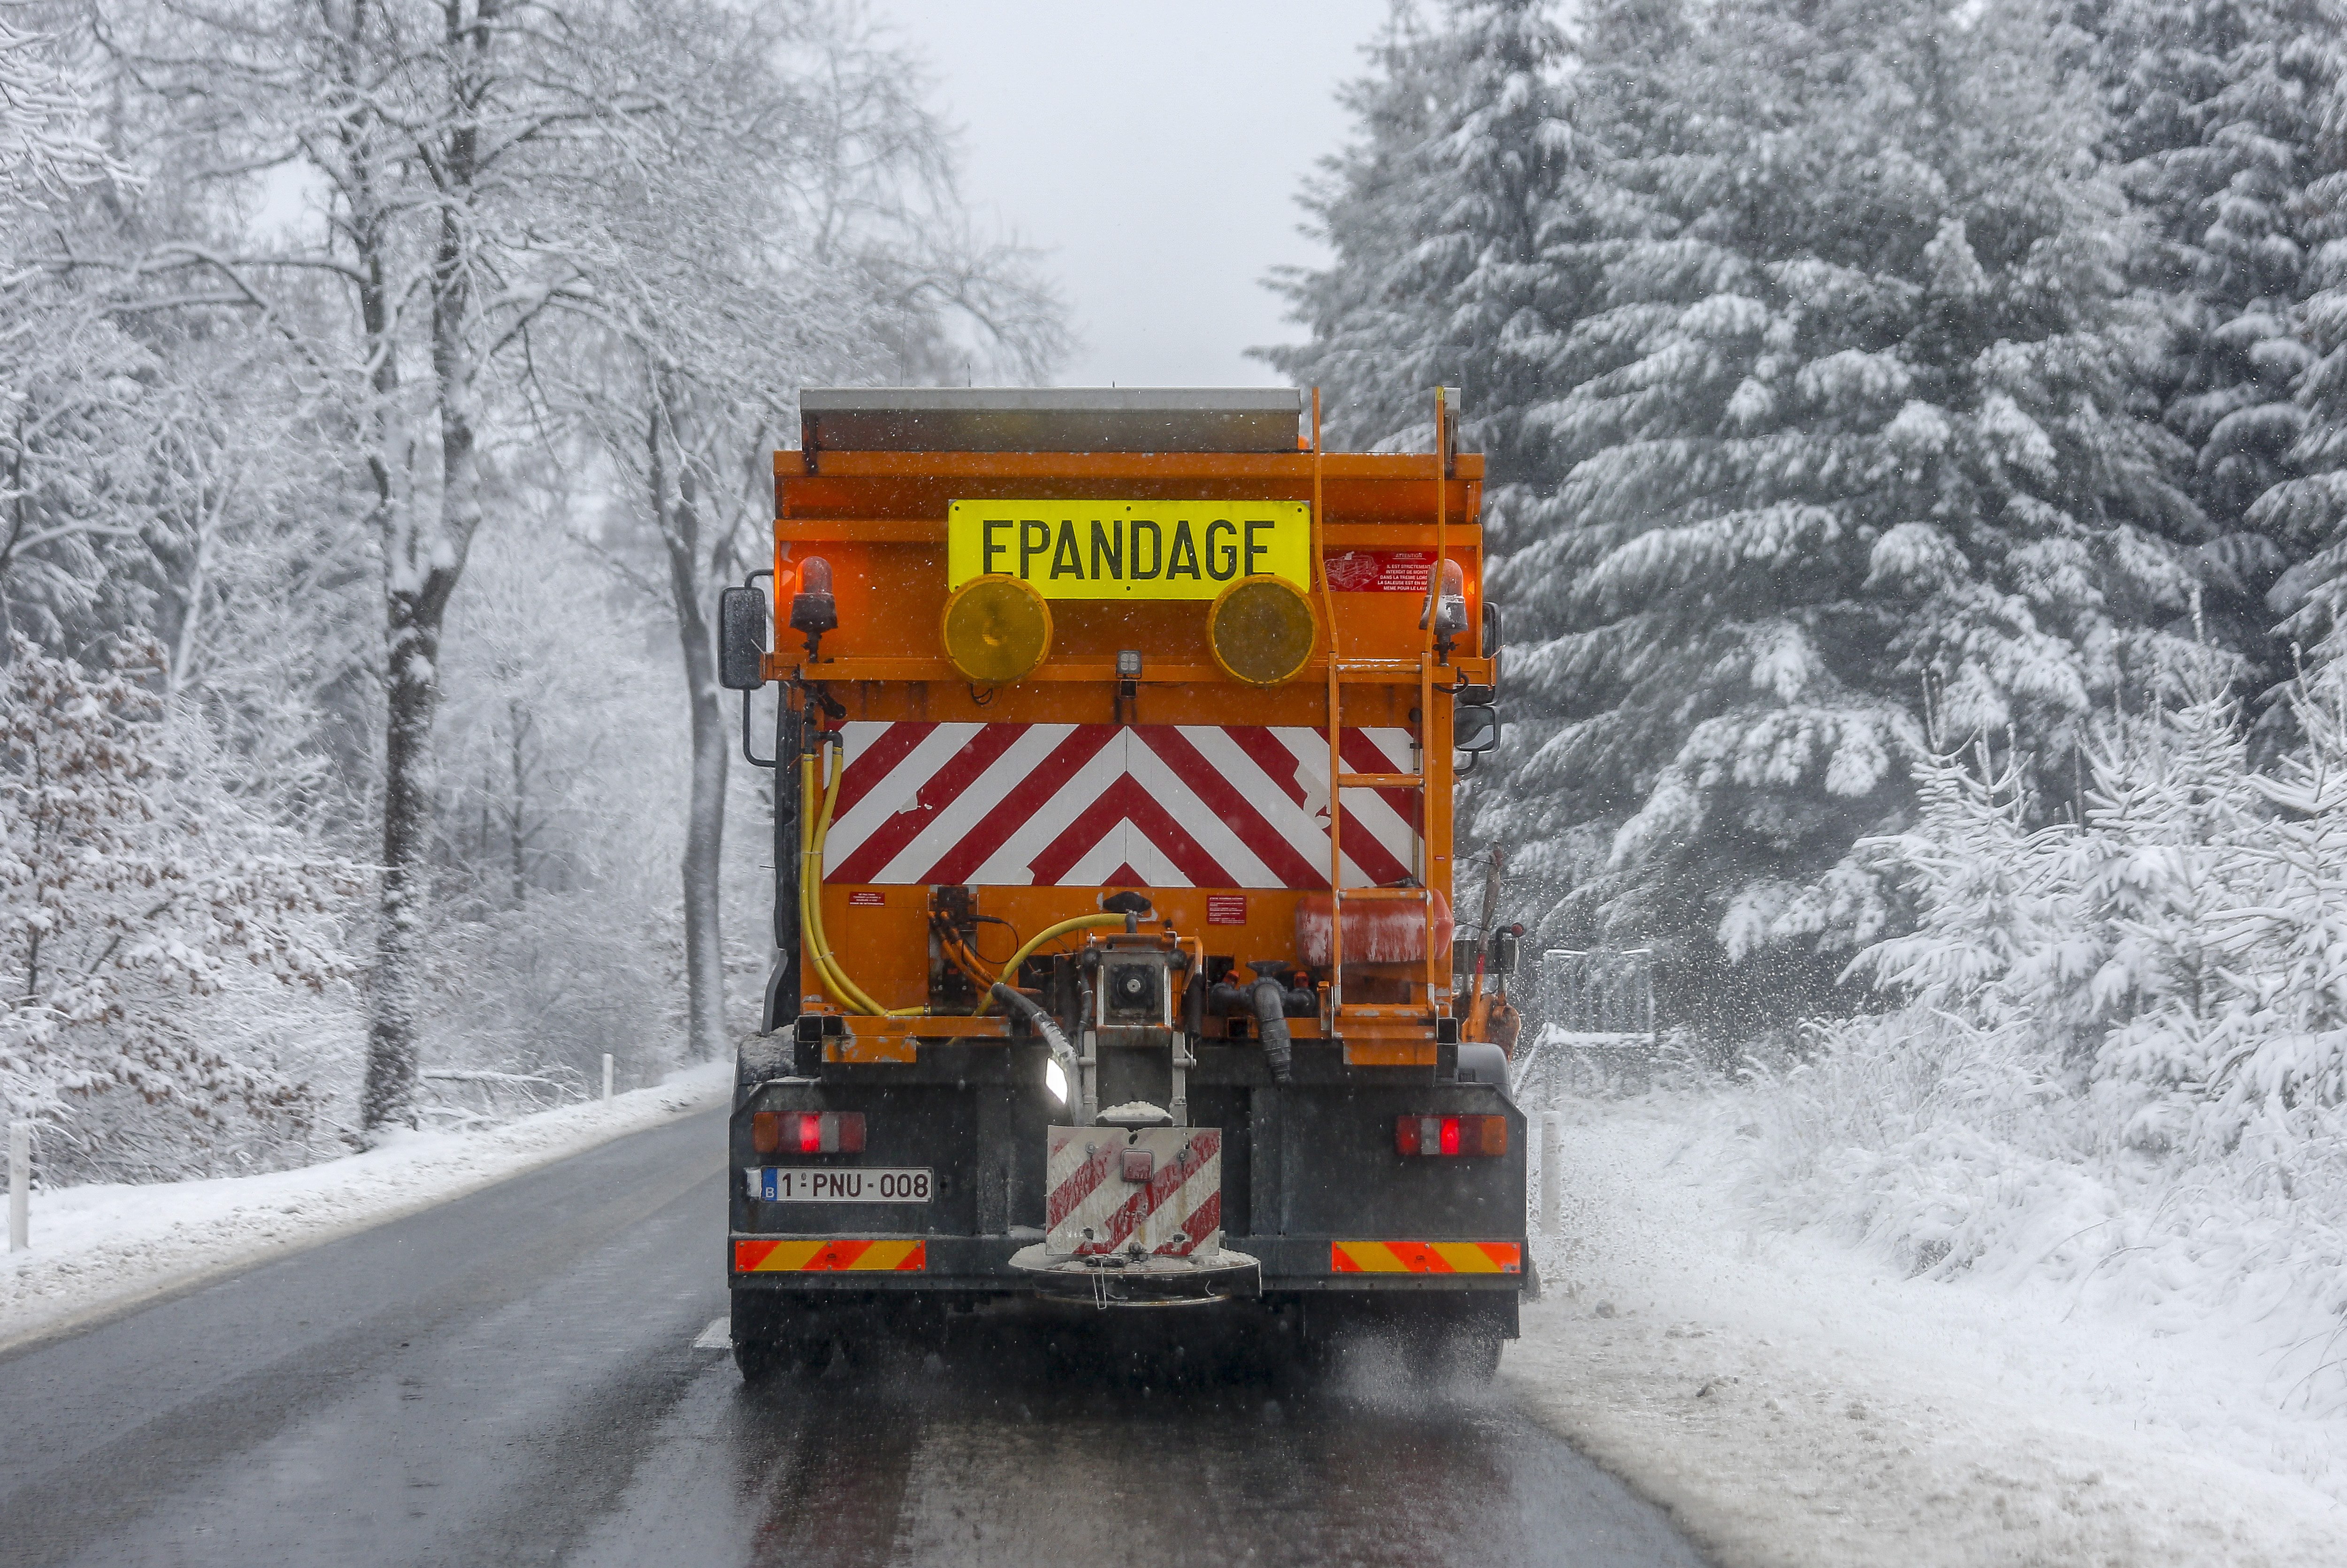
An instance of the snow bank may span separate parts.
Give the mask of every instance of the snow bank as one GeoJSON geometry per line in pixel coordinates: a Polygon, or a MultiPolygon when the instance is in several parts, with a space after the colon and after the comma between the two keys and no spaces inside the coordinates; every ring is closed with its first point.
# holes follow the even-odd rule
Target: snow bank
{"type": "Polygon", "coordinates": [[[31,1200],[32,1250],[0,1258],[0,1352],[206,1279],[233,1274],[310,1245],[415,1212],[579,1153],[608,1141],[726,1102],[733,1078],[732,1062],[713,1062],[680,1071],[659,1086],[549,1111],[483,1132],[398,1132],[371,1152],[294,1170],[249,1176],[151,1184],[96,1184],[34,1194],[31,1200]]]}
{"type": "Polygon", "coordinates": [[[2336,1564],[2347,1547],[2347,1418],[2305,1408],[2262,1337],[2240,1333],[2247,1310],[2151,1311],[2134,1295],[2096,1296],[2080,1282],[2004,1275],[1945,1279],[1910,1275],[1885,1252],[1766,1220],[1748,1185],[1761,1167],[1750,1091],[1718,1098],[1568,1106],[1563,1141],[1564,1235],[1538,1244],[1548,1298],[1530,1307],[1503,1373],[1532,1408],[1586,1451],[1671,1510],[1690,1536],[1727,1568],[1830,1568],[1839,1564],[2336,1564]]]}

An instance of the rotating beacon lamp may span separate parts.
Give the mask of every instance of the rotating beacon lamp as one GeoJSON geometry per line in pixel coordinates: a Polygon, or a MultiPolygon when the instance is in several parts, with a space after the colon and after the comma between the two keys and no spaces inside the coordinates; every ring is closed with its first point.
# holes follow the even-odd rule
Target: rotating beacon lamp
{"type": "Polygon", "coordinates": [[[812,556],[801,563],[797,589],[792,599],[789,623],[793,630],[805,634],[809,663],[816,660],[822,635],[838,628],[836,604],[833,590],[832,570],[825,559],[812,556]]]}

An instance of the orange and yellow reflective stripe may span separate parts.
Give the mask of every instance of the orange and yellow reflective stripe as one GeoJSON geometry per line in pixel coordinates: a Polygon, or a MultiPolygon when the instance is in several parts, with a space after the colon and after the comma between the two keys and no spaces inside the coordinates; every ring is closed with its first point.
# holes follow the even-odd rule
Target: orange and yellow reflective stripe
{"type": "Polygon", "coordinates": [[[733,1266],[735,1272],[918,1271],[926,1269],[926,1242],[919,1240],[831,1238],[795,1240],[735,1240],[733,1266]]]}
{"type": "Polygon", "coordinates": [[[1331,1244],[1331,1270],[1339,1273],[1480,1274],[1520,1274],[1522,1266],[1520,1245],[1508,1243],[1384,1241],[1345,1241],[1331,1244]]]}

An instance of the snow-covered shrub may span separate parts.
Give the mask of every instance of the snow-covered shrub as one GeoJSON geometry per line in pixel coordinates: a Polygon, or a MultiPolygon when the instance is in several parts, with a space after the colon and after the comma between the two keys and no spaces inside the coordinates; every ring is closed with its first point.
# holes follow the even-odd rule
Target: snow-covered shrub
{"type": "Polygon", "coordinates": [[[2086,820],[2034,828],[2016,768],[1990,769],[1987,748],[1924,769],[1918,828],[1875,846],[1916,886],[1917,929],[1869,949],[1852,968],[1881,987],[1984,1030],[2020,1029],[2096,1096],[2123,1142],[2197,1160],[2229,1153],[2245,1138],[2297,1140],[2347,1101],[2347,736],[2344,671],[2302,683],[2292,702],[2306,744],[2268,774],[2252,769],[2238,709],[2210,661],[2188,669],[2180,702],[2106,723],[2090,754],[2086,820]]]}
{"type": "Polygon", "coordinates": [[[322,1037],[348,1023],[345,983],[354,974],[334,917],[366,888],[363,868],[324,854],[238,798],[201,727],[155,693],[160,650],[126,641],[102,671],[46,655],[18,636],[0,673],[0,1090],[10,1114],[40,1119],[48,1175],[175,1175],[219,1164],[277,1159],[313,1132],[323,1102],[322,1037]]]}
{"type": "Polygon", "coordinates": [[[2152,1307],[2178,1300],[2254,1307],[2279,1347],[2303,1361],[2302,1397],[2347,1401],[2347,1381],[2321,1347],[2347,1306],[2347,671],[2307,678],[2291,697],[2305,748],[2266,773],[2253,768],[2220,671],[2188,669],[2175,704],[2105,724],[2091,753],[2086,820],[2034,828],[2017,771],[1982,747],[1924,769],[1916,829],[1870,847],[1915,882],[1918,928],[1866,952],[1852,968],[1905,1003],[1894,1012],[1815,1025],[1807,1060],[1764,1076],[1762,1204],[1788,1224],[1824,1223],[1919,1271],[2050,1276],[2152,1307]]]}

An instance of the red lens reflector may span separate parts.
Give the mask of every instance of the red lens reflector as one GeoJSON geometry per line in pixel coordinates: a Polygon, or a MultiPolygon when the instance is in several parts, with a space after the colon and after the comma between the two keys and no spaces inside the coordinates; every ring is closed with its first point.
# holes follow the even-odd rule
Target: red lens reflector
{"type": "Polygon", "coordinates": [[[1508,1152],[1509,1137],[1507,1120],[1503,1115],[1448,1116],[1408,1114],[1398,1117],[1395,1125],[1396,1153],[1405,1156],[1503,1156],[1508,1152]]]}
{"type": "Polygon", "coordinates": [[[866,1118],[860,1112],[760,1112],[753,1113],[752,1133],[753,1151],[767,1157],[786,1151],[805,1154],[838,1153],[861,1153],[866,1150],[866,1118]]]}

